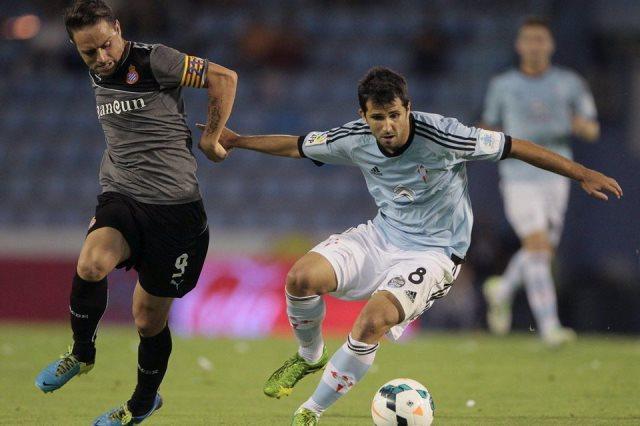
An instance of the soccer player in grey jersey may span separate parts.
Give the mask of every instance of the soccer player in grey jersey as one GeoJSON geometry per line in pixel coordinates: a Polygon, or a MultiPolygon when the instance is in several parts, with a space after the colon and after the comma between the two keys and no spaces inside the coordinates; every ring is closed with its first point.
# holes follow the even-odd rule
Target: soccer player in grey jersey
{"type": "Polygon", "coordinates": [[[307,157],[318,164],[329,163],[356,166],[363,173],[369,192],[379,208],[378,215],[371,221],[330,237],[297,261],[288,274],[285,289],[288,316],[299,345],[299,350],[268,378],[264,388],[265,395],[279,398],[290,393],[298,380],[310,373],[324,369],[321,381],[312,396],[304,402],[294,414],[292,425],[315,425],[324,411],[362,379],[374,359],[381,338],[386,332],[393,339],[398,338],[409,323],[417,318],[437,300],[447,294],[464,260],[469,245],[473,218],[467,186],[466,161],[514,158],[577,180],[586,192],[599,199],[606,199],[605,191],[621,197],[622,191],[614,180],[530,142],[512,138],[502,133],[465,126],[454,119],[435,114],[411,111],[405,79],[386,68],[374,68],[361,80],[358,90],[361,119],[324,132],[312,132],[302,137],[281,135],[241,136],[226,129],[221,138],[222,145],[295,158],[307,157]],[[345,300],[368,299],[343,346],[329,359],[320,330],[325,311],[323,299],[325,293],[345,300]]]}
{"type": "Polygon", "coordinates": [[[207,125],[198,145],[212,161],[221,161],[227,153],[218,140],[230,114],[235,96],[237,78],[234,72],[204,59],[182,53],[166,46],[137,43],[123,39],[120,24],[109,7],[101,0],[77,0],[65,12],[65,24],[71,40],[89,68],[89,76],[96,96],[96,112],[103,129],[107,145],[100,169],[101,194],[79,257],[70,295],[70,316],[74,343],[70,351],[46,367],[36,378],[36,386],[45,392],[55,391],[77,375],[93,369],[96,353],[95,340],[98,323],[107,306],[107,274],[117,267],[134,268],[138,273],[132,304],[133,315],[139,335],[137,386],[131,398],[121,406],[107,412],[95,420],[95,425],[119,425],[140,423],[163,405],[158,389],[166,371],[172,345],[167,320],[173,298],[185,296],[196,284],[208,249],[209,231],[195,173],[196,167],[190,130],[186,124],[182,94],[182,87],[206,88],[209,100],[207,125]]]}
{"type": "MultiPolygon", "coordinates": [[[[508,160],[499,164],[500,186],[507,218],[521,241],[521,248],[510,260],[502,277],[489,277],[484,286],[484,293],[488,303],[487,320],[490,330],[497,334],[507,334],[511,327],[511,304],[515,291],[523,284],[542,339],[547,345],[554,346],[576,339],[573,330],[561,327],[557,311],[556,295],[551,270],[551,258],[560,240],[569,196],[569,180],[562,176],[547,173],[518,161],[508,160]]],[[[575,136],[588,142],[594,142],[598,137],[599,131],[594,100],[585,82],[575,72],[551,64],[554,42],[548,23],[538,18],[528,18],[520,28],[516,42],[516,49],[520,58],[520,67],[497,75],[491,82],[483,115],[483,125],[495,129],[500,129],[514,136],[529,139],[568,158],[572,158],[571,137],[575,136]]]]}

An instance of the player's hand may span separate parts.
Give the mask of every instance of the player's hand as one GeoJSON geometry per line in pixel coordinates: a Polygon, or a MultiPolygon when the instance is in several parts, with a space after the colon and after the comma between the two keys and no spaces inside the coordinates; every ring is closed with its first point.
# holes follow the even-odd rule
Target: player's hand
{"type": "Polygon", "coordinates": [[[608,200],[607,192],[613,194],[619,199],[622,197],[623,193],[621,188],[617,181],[597,171],[586,169],[584,176],[580,181],[581,187],[591,196],[597,199],[604,200],[608,200]]]}
{"type": "Polygon", "coordinates": [[[596,122],[587,119],[577,115],[572,118],[572,133],[576,136],[588,142],[596,142],[599,136],[599,126],[596,122]]]}
{"type": "MultiPolygon", "coordinates": [[[[235,143],[241,135],[226,127],[225,127],[219,139],[219,143],[228,151],[235,147],[235,143]]],[[[196,123],[196,127],[204,131],[205,125],[200,123],[196,123]]]]}
{"type": "Polygon", "coordinates": [[[204,131],[206,126],[202,124],[196,124],[196,127],[203,131],[198,146],[201,151],[206,155],[208,159],[214,162],[220,162],[224,160],[228,157],[228,151],[220,142],[213,139],[213,136],[204,131]]]}

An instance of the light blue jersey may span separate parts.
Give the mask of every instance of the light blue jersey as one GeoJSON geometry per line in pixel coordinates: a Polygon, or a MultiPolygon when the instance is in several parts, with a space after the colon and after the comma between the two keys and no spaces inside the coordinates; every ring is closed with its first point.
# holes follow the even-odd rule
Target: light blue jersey
{"type": "MultiPolygon", "coordinates": [[[[574,115],[589,119],[596,119],[596,110],[593,98],[584,80],[568,69],[553,66],[539,77],[530,77],[516,69],[497,75],[491,82],[488,91],[482,120],[486,125],[501,129],[515,138],[531,140],[568,158],[573,158],[570,142],[572,130],[572,119],[574,115]]],[[[532,181],[554,177],[552,173],[541,170],[520,161],[512,159],[500,163],[499,168],[501,179],[532,181]]]]}
{"type": "Polygon", "coordinates": [[[388,154],[381,148],[364,120],[357,120],[325,132],[312,132],[300,139],[300,154],[319,163],[350,165],[359,167],[365,178],[368,189],[379,209],[373,223],[392,244],[404,250],[438,250],[450,257],[464,258],[470,243],[473,216],[468,191],[466,165],[467,160],[498,160],[507,155],[510,149],[510,138],[502,133],[464,126],[455,119],[422,112],[410,112],[411,129],[408,141],[396,155],[388,154]]]}

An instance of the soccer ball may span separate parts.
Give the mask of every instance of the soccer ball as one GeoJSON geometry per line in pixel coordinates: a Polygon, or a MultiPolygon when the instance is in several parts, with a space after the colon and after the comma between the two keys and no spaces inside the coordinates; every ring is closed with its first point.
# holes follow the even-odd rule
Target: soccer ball
{"type": "Polygon", "coordinates": [[[433,400],[428,390],[421,384],[415,380],[403,378],[399,378],[390,381],[384,384],[376,393],[373,399],[371,409],[373,421],[376,426],[392,426],[399,425],[416,426],[431,425],[433,418],[435,407],[433,400]]]}

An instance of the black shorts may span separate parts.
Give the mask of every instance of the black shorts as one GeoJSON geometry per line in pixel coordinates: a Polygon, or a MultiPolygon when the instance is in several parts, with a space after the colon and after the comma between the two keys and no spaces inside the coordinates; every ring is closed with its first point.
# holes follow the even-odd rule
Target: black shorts
{"type": "Polygon", "coordinates": [[[121,232],[131,249],[131,257],[116,267],[134,268],[138,273],[138,278],[143,289],[154,296],[165,297],[182,297],[195,287],[204,263],[209,244],[209,232],[205,210],[201,200],[185,204],[167,205],[144,204],[130,197],[114,192],[107,192],[98,196],[95,217],[87,233],[103,227],[112,227],[121,232]]]}

